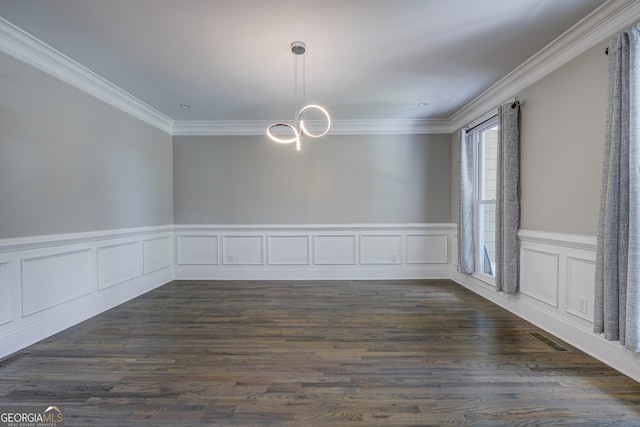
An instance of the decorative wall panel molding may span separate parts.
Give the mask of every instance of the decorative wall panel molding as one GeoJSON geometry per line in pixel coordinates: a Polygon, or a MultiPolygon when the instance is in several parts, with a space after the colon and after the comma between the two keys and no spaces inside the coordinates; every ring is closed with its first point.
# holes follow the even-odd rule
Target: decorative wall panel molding
{"type": "Polygon", "coordinates": [[[168,282],[173,279],[173,251],[172,226],[161,226],[81,233],[0,240],[0,353],[1,358],[38,341],[168,282]]]}
{"type": "Polygon", "coordinates": [[[521,230],[519,234],[521,245],[521,290],[524,295],[542,302],[549,308],[558,309],[563,317],[581,323],[590,329],[592,328],[589,312],[593,313],[593,303],[595,270],[594,269],[596,244],[596,237],[521,230]]]}
{"type": "Polygon", "coordinates": [[[523,246],[520,252],[520,290],[523,295],[527,295],[552,307],[558,308],[559,276],[559,254],[554,252],[550,252],[528,248],[523,246]]]}
{"type": "Polygon", "coordinates": [[[444,278],[450,276],[448,240],[456,225],[446,224],[347,224],[323,225],[174,225],[176,243],[175,274],[178,279],[237,279],[241,280],[258,279],[378,279],[401,278],[444,278]],[[216,264],[212,255],[214,240],[209,240],[209,244],[195,243],[198,239],[217,239],[222,248],[216,264]]]}
{"type": "Polygon", "coordinates": [[[443,264],[448,262],[448,234],[411,234],[406,236],[407,248],[407,263],[412,264],[443,264]]]}
{"type": "Polygon", "coordinates": [[[215,265],[220,264],[219,257],[219,240],[218,236],[203,235],[199,236],[184,235],[177,238],[177,264],[182,265],[215,265]]]}
{"type": "Polygon", "coordinates": [[[264,235],[224,235],[222,239],[223,243],[223,263],[231,265],[264,265],[264,235]]]}
{"type": "Polygon", "coordinates": [[[449,253],[453,270],[456,271],[458,266],[458,237],[457,226],[456,230],[451,234],[449,239],[450,243],[450,249],[449,253]]]}
{"type": "Polygon", "coordinates": [[[594,285],[595,271],[595,259],[584,258],[575,255],[566,257],[567,267],[567,277],[566,281],[567,285],[567,312],[573,315],[584,319],[591,323],[594,321],[594,299],[595,289],[594,285]]]}
{"type": "Polygon", "coordinates": [[[314,238],[314,264],[319,265],[355,265],[356,261],[356,234],[351,235],[316,235],[314,238]]]}
{"type": "Polygon", "coordinates": [[[402,241],[402,235],[386,235],[362,234],[360,237],[360,264],[397,265],[402,263],[403,256],[402,241]]]}
{"type": "Polygon", "coordinates": [[[9,262],[0,261],[0,326],[11,321],[13,316],[13,312],[11,304],[11,298],[9,278],[9,262]]]}
{"type": "Polygon", "coordinates": [[[169,234],[159,237],[144,239],[143,242],[143,262],[144,274],[148,274],[158,270],[170,268],[173,264],[172,253],[172,236],[169,234]]]}
{"type": "Polygon", "coordinates": [[[42,257],[22,259],[22,310],[23,316],[29,316],[37,312],[57,306],[88,294],[92,291],[93,274],[90,249],[84,249],[79,251],[58,253],[42,257]]]}
{"type": "Polygon", "coordinates": [[[123,283],[141,276],[143,274],[142,267],[142,247],[139,241],[131,241],[133,242],[122,243],[114,245],[98,247],[97,250],[98,289],[103,289],[123,283]]]}
{"type": "Polygon", "coordinates": [[[311,240],[309,235],[268,235],[268,253],[269,257],[268,262],[269,265],[310,265],[311,259],[311,240]]]}

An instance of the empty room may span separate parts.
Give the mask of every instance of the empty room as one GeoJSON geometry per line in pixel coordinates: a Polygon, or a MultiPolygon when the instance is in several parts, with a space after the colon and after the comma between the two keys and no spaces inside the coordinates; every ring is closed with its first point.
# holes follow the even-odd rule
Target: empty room
{"type": "Polygon", "coordinates": [[[640,67],[640,0],[104,0],[0,0],[0,426],[640,426],[640,67]]]}

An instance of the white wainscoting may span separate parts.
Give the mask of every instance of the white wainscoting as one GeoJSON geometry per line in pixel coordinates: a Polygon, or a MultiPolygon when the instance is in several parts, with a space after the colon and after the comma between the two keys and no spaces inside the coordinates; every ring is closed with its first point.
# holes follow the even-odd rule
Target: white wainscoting
{"type": "Polygon", "coordinates": [[[142,276],[143,272],[143,254],[141,241],[134,241],[113,245],[97,247],[98,289],[102,290],[142,276]]]}
{"type": "Polygon", "coordinates": [[[526,242],[523,242],[520,249],[520,292],[524,295],[528,296],[551,307],[559,308],[559,285],[560,255],[554,252],[526,247],[526,242]]]}
{"type": "Polygon", "coordinates": [[[149,238],[143,240],[143,268],[144,274],[149,274],[156,271],[169,268],[173,266],[173,250],[172,252],[173,244],[172,233],[158,237],[149,238]]]}
{"type": "Polygon", "coordinates": [[[376,265],[401,265],[403,257],[403,236],[400,234],[380,235],[372,234],[362,234],[360,237],[360,264],[365,265],[369,264],[376,265]]]}
{"type": "Polygon", "coordinates": [[[0,240],[0,357],[3,357],[166,283],[173,279],[173,238],[172,226],[162,226],[130,229],[0,240]]]}
{"type": "Polygon", "coordinates": [[[448,262],[448,235],[443,233],[437,234],[434,233],[430,234],[411,234],[407,235],[407,263],[412,264],[442,264],[448,262]]]}
{"type": "Polygon", "coordinates": [[[330,234],[326,235],[317,235],[313,236],[314,246],[314,265],[356,265],[356,244],[357,234],[346,234],[342,235],[338,234],[330,234]]]}
{"type": "Polygon", "coordinates": [[[329,225],[174,225],[175,239],[175,277],[179,279],[294,279],[298,280],[331,279],[450,278],[450,236],[456,225],[447,224],[365,224],[329,225]]]}
{"type": "Polygon", "coordinates": [[[25,317],[57,306],[92,293],[93,272],[95,271],[92,264],[90,249],[82,249],[77,251],[59,253],[50,255],[31,258],[25,258],[21,260],[22,268],[21,274],[22,278],[22,313],[25,317]]]}
{"type": "Polygon", "coordinates": [[[455,270],[456,260],[452,259],[452,279],[469,289],[591,355],[640,382],[640,363],[635,359],[634,355],[616,342],[606,341],[601,335],[593,333],[596,237],[522,230],[519,233],[520,241],[520,293],[515,296],[509,296],[495,291],[495,287],[472,276],[459,275],[455,270]]]}
{"type": "Polygon", "coordinates": [[[223,264],[228,265],[242,266],[257,265],[264,265],[264,235],[242,235],[222,235],[222,244],[223,264]]]}
{"type": "Polygon", "coordinates": [[[214,265],[219,264],[218,236],[214,235],[185,235],[177,237],[177,264],[184,265],[214,265]]]}
{"type": "Polygon", "coordinates": [[[310,265],[311,261],[311,239],[309,235],[272,235],[268,235],[268,246],[267,251],[269,257],[267,262],[271,265],[310,265]]]}
{"type": "Polygon", "coordinates": [[[596,242],[594,237],[574,236],[564,234],[535,232],[523,230],[519,233],[520,239],[520,288],[523,300],[544,310],[550,310],[570,322],[579,324],[589,330],[593,328],[593,319],[595,284],[595,258],[596,242]],[[578,302],[583,301],[582,307],[578,302]]]}

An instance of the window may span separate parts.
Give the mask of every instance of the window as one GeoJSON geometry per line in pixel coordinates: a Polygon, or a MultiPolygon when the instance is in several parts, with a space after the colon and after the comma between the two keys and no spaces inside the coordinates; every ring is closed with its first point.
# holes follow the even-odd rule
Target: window
{"type": "Polygon", "coordinates": [[[471,130],[471,136],[474,148],[474,217],[476,234],[475,239],[476,267],[475,271],[481,276],[493,278],[495,269],[495,228],[496,194],[497,148],[498,127],[497,115],[471,130]]]}

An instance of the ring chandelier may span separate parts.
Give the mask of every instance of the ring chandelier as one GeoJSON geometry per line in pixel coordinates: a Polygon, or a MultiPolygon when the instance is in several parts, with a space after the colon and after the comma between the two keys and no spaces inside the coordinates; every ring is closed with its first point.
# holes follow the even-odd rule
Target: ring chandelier
{"type": "MultiPolygon", "coordinates": [[[[302,108],[297,114],[294,124],[284,123],[275,123],[269,126],[266,132],[269,138],[276,142],[286,144],[295,142],[297,150],[300,151],[301,147],[301,142],[304,135],[314,138],[318,138],[323,136],[329,131],[331,124],[331,120],[328,111],[320,105],[314,104],[309,104],[302,108]],[[310,110],[316,110],[323,114],[326,119],[326,127],[321,133],[313,133],[305,126],[304,113],[310,110]],[[290,138],[273,135],[272,130],[278,127],[282,127],[289,128],[293,134],[290,138]]],[[[305,89],[305,69],[304,54],[306,51],[306,46],[304,42],[298,41],[291,42],[291,50],[294,55],[294,91],[297,98],[297,80],[298,70],[297,65],[298,55],[303,57],[302,78],[303,100],[306,94],[305,89]]]]}

